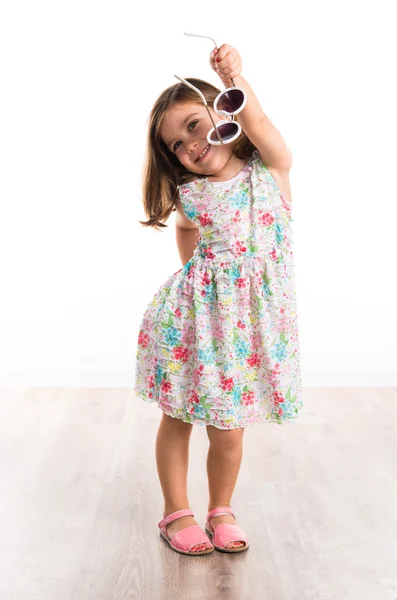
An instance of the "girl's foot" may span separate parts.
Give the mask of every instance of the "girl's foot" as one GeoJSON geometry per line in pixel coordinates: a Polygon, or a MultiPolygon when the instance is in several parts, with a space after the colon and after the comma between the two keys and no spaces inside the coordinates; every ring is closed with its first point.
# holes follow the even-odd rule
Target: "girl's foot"
{"type": "MultiPolygon", "coordinates": [[[[210,523],[213,529],[215,529],[218,524],[222,524],[224,523],[237,525],[236,520],[233,515],[221,515],[219,516],[210,518],[210,523]]],[[[240,541],[236,541],[234,542],[226,544],[226,548],[235,548],[246,545],[245,544],[245,542],[240,541]]]]}
{"type": "MultiPolygon", "coordinates": [[[[185,528],[194,525],[198,525],[195,519],[191,516],[182,517],[177,519],[166,526],[167,532],[170,538],[176,533],[185,528]]],[[[191,551],[202,551],[208,549],[212,547],[212,543],[207,543],[203,544],[197,544],[192,546],[191,551]]]]}

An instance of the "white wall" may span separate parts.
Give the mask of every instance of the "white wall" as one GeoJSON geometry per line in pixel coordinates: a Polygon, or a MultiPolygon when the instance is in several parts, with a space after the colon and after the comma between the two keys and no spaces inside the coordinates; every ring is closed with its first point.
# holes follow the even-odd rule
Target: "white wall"
{"type": "Polygon", "coordinates": [[[0,385],[132,385],[138,328],[144,310],[159,286],[181,266],[174,235],[174,214],[162,234],[142,227],[137,219],[145,220],[140,198],[140,183],[147,117],[157,95],[175,82],[174,73],[203,78],[222,86],[208,62],[212,42],[184,36],[183,31],[212,35],[219,45],[227,42],[241,51],[244,75],[259,96],[265,112],[281,131],[293,153],[292,181],[294,237],[303,385],[397,385],[396,308],[396,108],[395,73],[396,39],[391,0],[376,3],[288,1],[248,3],[180,2],[143,3],[137,13],[132,2],[52,1],[0,3],[0,278],[0,385]]]}

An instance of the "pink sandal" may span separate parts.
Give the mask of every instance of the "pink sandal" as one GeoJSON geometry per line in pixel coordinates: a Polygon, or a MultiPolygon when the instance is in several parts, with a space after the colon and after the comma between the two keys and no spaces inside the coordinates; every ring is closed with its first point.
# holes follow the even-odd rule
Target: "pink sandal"
{"type": "Polygon", "coordinates": [[[209,537],[212,538],[212,543],[217,550],[227,553],[236,553],[246,551],[249,547],[249,543],[248,538],[244,531],[239,527],[235,525],[226,523],[221,523],[215,526],[215,529],[213,529],[210,522],[211,518],[222,515],[230,514],[234,517],[235,516],[232,510],[229,507],[224,506],[215,508],[208,512],[207,517],[207,521],[205,526],[205,530],[209,537]],[[245,542],[244,546],[233,548],[226,548],[227,543],[232,543],[235,541],[245,542]]]}
{"type": "Polygon", "coordinates": [[[158,524],[160,531],[160,535],[169,545],[172,549],[179,553],[194,556],[200,556],[209,554],[215,550],[210,540],[198,524],[189,526],[174,534],[170,537],[167,532],[166,526],[177,519],[186,516],[194,516],[194,515],[191,509],[183,509],[170,514],[162,519],[158,524]],[[202,551],[191,551],[192,546],[199,544],[206,544],[212,546],[202,551]]]}

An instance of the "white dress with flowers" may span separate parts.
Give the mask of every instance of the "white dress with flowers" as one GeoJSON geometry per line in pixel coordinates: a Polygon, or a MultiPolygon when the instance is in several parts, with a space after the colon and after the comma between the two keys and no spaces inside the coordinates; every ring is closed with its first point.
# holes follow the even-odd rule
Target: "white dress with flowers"
{"type": "Polygon", "coordinates": [[[221,429],[240,428],[259,423],[270,422],[281,424],[294,421],[303,409],[294,267],[292,250],[291,207],[256,150],[246,166],[237,176],[226,182],[213,183],[203,178],[179,187],[181,203],[186,216],[198,225],[199,240],[191,260],[162,284],[148,305],[141,322],[136,357],[134,392],[146,402],[156,402],[164,413],[189,423],[214,426],[221,429]]]}

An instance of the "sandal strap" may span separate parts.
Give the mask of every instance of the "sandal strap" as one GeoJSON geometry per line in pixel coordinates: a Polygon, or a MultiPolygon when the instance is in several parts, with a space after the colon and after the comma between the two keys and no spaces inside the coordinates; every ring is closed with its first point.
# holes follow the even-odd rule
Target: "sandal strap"
{"type": "Polygon", "coordinates": [[[193,510],[189,509],[183,509],[178,511],[177,511],[166,516],[158,523],[158,527],[161,529],[165,527],[170,523],[176,520],[177,519],[187,516],[194,516],[193,510]]]}
{"type": "Polygon", "coordinates": [[[216,516],[225,515],[231,514],[235,519],[235,516],[233,511],[230,507],[220,506],[222,507],[217,507],[213,509],[207,513],[207,521],[210,521],[210,519],[216,516]]]}

